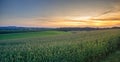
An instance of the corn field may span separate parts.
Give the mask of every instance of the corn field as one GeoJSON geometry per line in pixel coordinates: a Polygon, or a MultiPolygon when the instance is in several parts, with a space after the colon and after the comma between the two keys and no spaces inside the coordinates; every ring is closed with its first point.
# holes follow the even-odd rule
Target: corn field
{"type": "Polygon", "coordinates": [[[16,39],[0,40],[0,62],[99,62],[103,59],[105,58],[110,54],[120,49],[119,44],[120,46],[120,30],[118,29],[109,30],[105,30],[87,31],[80,31],[72,32],[69,34],[65,34],[52,36],[40,37],[32,38],[16,39]]]}

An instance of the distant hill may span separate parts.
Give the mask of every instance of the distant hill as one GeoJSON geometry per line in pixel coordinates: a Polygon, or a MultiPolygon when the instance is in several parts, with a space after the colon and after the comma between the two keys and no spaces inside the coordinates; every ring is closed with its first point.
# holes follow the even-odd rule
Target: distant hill
{"type": "Polygon", "coordinates": [[[20,27],[12,26],[9,26],[5,27],[0,27],[0,30],[42,30],[51,29],[53,28],[45,28],[33,27],[20,27]]]}
{"type": "Polygon", "coordinates": [[[63,31],[85,31],[98,30],[112,29],[120,29],[120,27],[104,28],[100,28],[86,27],[82,28],[78,27],[68,27],[54,28],[49,28],[35,27],[23,27],[11,26],[7,26],[5,27],[0,27],[0,34],[13,33],[25,32],[29,32],[42,31],[52,30],[63,31]]]}
{"type": "Polygon", "coordinates": [[[40,31],[53,30],[53,28],[44,28],[32,27],[20,27],[12,26],[8,26],[6,27],[0,27],[0,34],[13,33],[25,32],[29,32],[40,31]]]}
{"type": "Polygon", "coordinates": [[[78,27],[64,27],[62,28],[56,28],[56,30],[65,31],[84,31],[85,29],[85,31],[98,30],[99,30],[112,29],[120,29],[120,27],[116,27],[108,28],[98,28],[86,27],[82,28],[78,27]]]}

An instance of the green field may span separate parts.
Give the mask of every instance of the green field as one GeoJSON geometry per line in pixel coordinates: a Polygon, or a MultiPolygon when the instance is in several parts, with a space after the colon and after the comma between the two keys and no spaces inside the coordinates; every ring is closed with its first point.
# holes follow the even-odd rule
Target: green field
{"type": "Polygon", "coordinates": [[[18,33],[14,33],[4,34],[0,34],[0,40],[12,39],[25,38],[31,38],[42,37],[54,35],[66,34],[70,32],[55,31],[43,31],[41,32],[32,32],[18,33]]]}
{"type": "Polygon", "coordinates": [[[70,32],[54,31],[36,32],[20,33],[2,34],[0,34],[0,62],[120,62],[119,60],[120,54],[119,49],[120,51],[120,29],[112,29],[110,30],[105,30],[87,31],[75,31],[70,32]]]}

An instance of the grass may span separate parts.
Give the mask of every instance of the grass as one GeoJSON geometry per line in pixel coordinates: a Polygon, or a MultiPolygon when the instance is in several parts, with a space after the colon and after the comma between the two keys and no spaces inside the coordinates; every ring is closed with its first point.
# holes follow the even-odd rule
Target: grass
{"type": "Polygon", "coordinates": [[[108,56],[105,60],[101,61],[102,62],[120,62],[120,51],[116,51],[116,52],[108,56]]]}
{"type": "Polygon", "coordinates": [[[47,36],[56,35],[65,34],[69,32],[56,31],[43,31],[41,32],[30,32],[18,33],[14,33],[4,34],[0,34],[0,40],[14,39],[25,38],[31,38],[40,37],[47,36]]]}
{"type": "MultiPolygon", "coordinates": [[[[38,36],[34,38],[30,38],[26,37],[25,39],[18,39],[0,40],[0,62],[99,62],[110,55],[111,54],[119,50],[120,40],[120,30],[118,29],[114,30],[106,30],[88,31],[82,31],[74,33],[65,34],[65,33],[61,35],[61,34],[56,35],[56,34],[53,36],[38,37],[38,36]]],[[[117,57],[116,55],[113,57],[117,57]]]]}

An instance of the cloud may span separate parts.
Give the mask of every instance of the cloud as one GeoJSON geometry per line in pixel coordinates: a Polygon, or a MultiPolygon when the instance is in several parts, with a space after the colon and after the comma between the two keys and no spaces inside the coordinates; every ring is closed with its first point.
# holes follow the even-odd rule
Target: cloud
{"type": "Polygon", "coordinates": [[[91,19],[93,20],[97,20],[101,21],[99,20],[104,21],[120,21],[120,0],[115,0],[115,1],[112,6],[112,7],[108,9],[96,16],[91,19]]]}
{"type": "Polygon", "coordinates": [[[93,19],[91,20],[95,20],[98,21],[96,20],[103,21],[120,21],[120,18],[106,18],[104,19],[93,19]]]}

